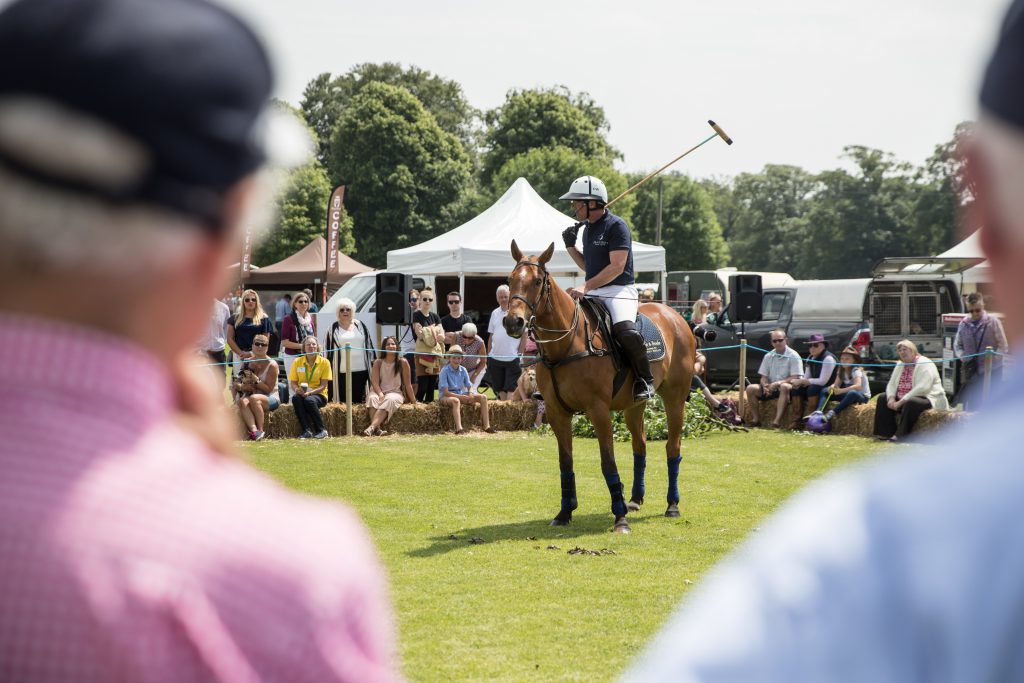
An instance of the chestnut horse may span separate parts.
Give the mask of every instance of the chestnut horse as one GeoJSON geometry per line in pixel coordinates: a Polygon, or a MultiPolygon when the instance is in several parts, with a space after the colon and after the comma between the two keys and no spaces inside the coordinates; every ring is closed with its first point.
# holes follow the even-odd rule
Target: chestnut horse
{"type": "MultiPolygon", "coordinates": [[[[555,283],[544,266],[553,255],[554,242],[538,257],[525,257],[514,240],[510,251],[516,264],[509,277],[510,303],[503,324],[509,335],[518,338],[528,330],[533,333],[543,362],[537,364],[536,378],[545,402],[548,421],[557,438],[561,479],[561,509],[551,523],[554,527],[569,524],[577,505],[572,446],[571,418],[577,411],[589,417],[599,441],[602,471],[610,492],[615,532],[628,533],[627,510],[639,511],[644,499],[644,475],[646,464],[646,436],[643,423],[644,403],[634,403],[632,372],[613,397],[614,364],[610,356],[588,354],[588,332],[594,349],[609,349],[609,344],[596,333],[596,320],[569,295],[555,283]],[[622,410],[633,439],[634,475],[630,501],[627,507],[613,452],[612,410],[622,410]]],[[[666,449],[668,470],[667,517],[678,517],[680,445],[685,409],[694,370],[695,340],[687,322],[669,307],[655,303],[643,303],[639,309],[661,329],[666,347],[663,360],[651,362],[655,386],[665,405],[668,429],[666,449]]]]}

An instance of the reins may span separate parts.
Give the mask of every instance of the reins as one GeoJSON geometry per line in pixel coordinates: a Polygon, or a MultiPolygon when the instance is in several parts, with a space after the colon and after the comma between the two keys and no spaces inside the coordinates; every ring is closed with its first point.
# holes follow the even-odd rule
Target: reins
{"type": "Polygon", "coordinates": [[[568,405],[561,395],[555,373],[556,368],[590,356],[604,356],[606,351],[594,348],[588,329],[584,329],[583,335],[584,349],[553,362],[545,353],[545,344],[557,343],[576,333],[580,326],[580,321],[582,316],[584,328],[590,328],[587,319],[581,314],[582,306],[578,300],[574,300],[574,309],[572,322],[567,329],[542,327],[537,323],[536,314],[537,309],[545,298],[547,299],[547,310],[551,311],[553,307],[551,292],[550,276],[544,265],[528,260],[523,260],[518,262],[511,275],[522,266],[527,265],[538,268],[543,275],[540,291],[532,303],[519,294],[511,296],[510,300],[517,299],[523,302],[530,311],[530,318],[525,325],[528,332],[536,331],[555,334],[562,333],[559,337],[552,339],[544,339],[534,336],[541,362],[549,370],[556,398],[566,412],[571,414],[577,412],[568,405]]]}
{"type": "Polygon", "coordinates": [[[551,287],[549,274],[544,266],[529,260],[519,261],[513,270],[512,274],[522,266],[526,265],[538,268],[544,274],[540,290],[534,302],[530,302],[524,297],[518,294],[511,297],[512,300],[518,299],[524,303],[530,311],[531,315],[525,326],[528,331],[537,331],[556,334],[563,333],[558,338],[543,340],[535,336],[534,339],[538,345],[556,343],[575,333],[579,325],[581,307],[578,301],[574,301],[574,310],[572,322],[568,329],[542,327],[537,323],[536,314],[537,309],[546,298],[547,310],[551,311],[553,306],[550,294],[551,287]]]}

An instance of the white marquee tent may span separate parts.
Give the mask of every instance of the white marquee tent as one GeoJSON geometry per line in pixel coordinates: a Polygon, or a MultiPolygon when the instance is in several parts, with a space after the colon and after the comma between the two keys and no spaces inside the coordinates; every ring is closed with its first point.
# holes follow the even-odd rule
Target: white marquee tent
{"type": "MultiPolygon", "coordinates": [[[[950,249],[938,255],[942,258],[984,258],[980,245],[978,231],[975,232],[950,249]]],[[[981,263],[963,272],[963,283],[985,283],[991,281],[989,264],[986,260],[981,263]]]]}
{"type": "MultiPolygon", "coordinates": [[[[389,251],[387,255],[388,271],[425,275],[507,275],[514,265],[509,249],[513,238],[525,255],[539,255],[554,241],[556,248],[548,267],[549,272],[558,275],[576,275],[581,273],[563,247],[561,232],[572,223],[572,219],[553,208],[540,197],[525,178],[519,178],[493,205],[466,223],[450,231],[415,246],[389,251]]],[[[634,273],[651,272],[660,274],[665,271],[665,248],[633,241],[634,273]]]]}

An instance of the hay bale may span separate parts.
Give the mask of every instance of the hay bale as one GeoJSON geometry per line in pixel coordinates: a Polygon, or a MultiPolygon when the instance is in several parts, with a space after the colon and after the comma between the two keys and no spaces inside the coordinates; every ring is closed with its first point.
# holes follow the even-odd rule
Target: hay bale
{"type": "MultiPolygon", "coordinates": [[[[401,406],[384,428],[389,432],[399,434],[434,434],[454,431],[454,423],[451,408],[442,408],[436,401],[431,403],[401,406]]],[[[514,431],[527,430],[532,427],[537,408],[533,402],[517,402],[489,401],[490,424],[500,431],[514,431]]],[[[265,427],[267,438],[294,438],[302,431],[291,404],[282,406],[268,416],[265,427]]],[[[343,436],[347,434],[346,425],[347,405],[342,403],[330,403],[321,410],[326,429],[333,436],[343,436]]],[[[352,413],[353,435],[360,435],[370,424],[370,411],[365,405],[354,405],[352,413]]],[[[468,430],[483,430],[478,408],[474,406],[463,406],[462,413],[463,427],[468,430]]]]}
{"type": "MultiPolygon", "coordinates": [[[[877,395],[867,403],[851,406],[838,415],[833,424],[833,434],[855,435],[870,438],[874,435],[874,418],[877,395]]],[[[969,419],[972,414],[960,411],[932,410],[923,412],[915,426],[915,434],[944,428],[950,425],[959,424],[962,420],[969,419]]],[[[769,425],[774,418],[777,401],[757,402],[759,415],[762,425],[769,425]]],[[[785,410],[782,424],[785,428],[791,422],[792,404],[785,410]]],[[[738,392],[727,392],[719,395],[720,398],[729,397],[738,400],[738,392]]],[[[831,402],[829,406],[834,407],[839,402],[831,402]]]]}
{"type": "Polygon", "coordinates": [[[439,407],[435,401],[431,403],[401,406],[392,417],[387,428],[388,432],[402,434],[427,433],[438,433],[442,431],[439,407]]]}
{"type": "Polygon", "coordinates": [[[265,423],[265,433],[267,438],[295,438],[301,431],[301,427],[292,407],[289,403],[281,406],[266,417],[265,423]]]}
{"type": "Polygon", "coordinates": [[[492,426],[501,431],[512,431],[529,430],[533,425],[536,418],[537,407],[535,401],[491,401],[490,406],[490,417],[492,426]]]}
{"type": "Polygon", "coordinates": [[[873,400],[867,403],[849,407],[840,414],[840,418],[848,422],[850,426],[840,432],[837,425],[836,433],[847,434],[845,433],[853,434],[865,437],[872,437],[874,431],[875,401],[873,400]],[[845,413],[850,413],[849,417],[845,413]]]}
{"type": "MultiPolygon", "coordinates": [[[[394,434],[435,434],[455,431],[451,409],[443,408],[436,402],[401,406],[385,428],[394,434]]],[[[500,431],[526,431],[532,427],[536,414],[536,406],[533,402],[489,401],[490,424],[500,431]]],[[[873,436],[876,397],[866,404],[852,406],[840,413],[833,424],[833,434],[856,435],[869,438],[873,436]]],[[[291,405],[283,405],[268,416],[265,427],[267,438],[295,438],[300,432],[300,426],[291,405]]],[[[935,410],[928,410],[922,414],[915,428],[916,433],[937,430],[970,418],[971,413],[935,410]]],[[[328,404],[322,411],[326,428],[332,436],[346,436],[346,420],[347,406],[343,404],[328,404]]],[[[363,405],[353,405],[353,435],[360,435],[370,422],[369,410],[363,405]]],[[[463,427],[468,430],[482,430],[478,408],[463,406],[462,415],[463,427]]],[[[759,402],[757,408],[763,425],[769,425],[774,418],[776,401],[759,402]]],[[[790,425],[792,405],[784,412],[783,427],[790,425]]],[[[736,391],[718,395],[738,399],[736,391]]]]}

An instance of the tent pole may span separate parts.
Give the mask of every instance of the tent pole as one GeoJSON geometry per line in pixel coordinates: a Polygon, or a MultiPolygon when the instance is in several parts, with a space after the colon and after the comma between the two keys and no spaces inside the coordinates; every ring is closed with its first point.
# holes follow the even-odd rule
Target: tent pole
{"type": "Polygon", "coordinates": [[[459,271],[459,291],[460,299],[463,303],[463,311],[465,314],[465,277],[464,272],[459,271]]]}

